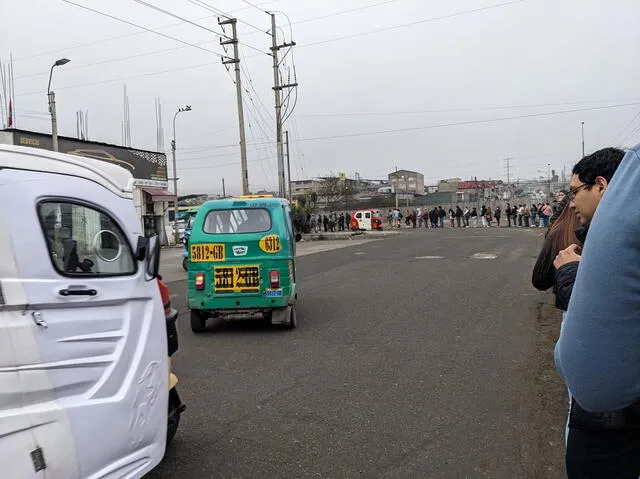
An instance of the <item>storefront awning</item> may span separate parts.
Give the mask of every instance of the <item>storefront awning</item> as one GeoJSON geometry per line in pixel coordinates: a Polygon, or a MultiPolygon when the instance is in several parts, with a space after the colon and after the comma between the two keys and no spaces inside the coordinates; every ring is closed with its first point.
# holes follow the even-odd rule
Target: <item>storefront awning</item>
{"type": "Polygon", "coordinates": [[[170,193],[167,189],[159,188],[142,188],[142,191],[152,196],[153,202],[166,201],[175,201],[176,197],[175,195],[170,193]]]}

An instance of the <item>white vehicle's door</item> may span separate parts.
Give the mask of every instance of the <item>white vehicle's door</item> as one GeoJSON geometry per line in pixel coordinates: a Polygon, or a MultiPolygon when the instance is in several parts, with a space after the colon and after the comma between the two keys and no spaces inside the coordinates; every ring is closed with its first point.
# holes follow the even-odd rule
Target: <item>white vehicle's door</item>
{"type": "MultiPolygon", "coordinates": [[[[16,367],[22,391],[21,408],[13,409],[13,417],[29,422],[29,429],[38,447],[37,457],[47,478],[120,478],[141,477],[160,461],[164,453],[166,430],[168,385],[167,351],[164,316],[156,280],[146,281],[145,263],[134,258],[134,249],[140,229],[132,202],[118,196],[96,183],[77,177],[5,169],[0,171],[0,183],[3,215],[10,214],[9,229],[18,275],[6,285],[24,291],[26,299],[21,315],[9,324],[9,335],[13,343],[16,367]]],[[[4,470],[12,470],[5,461],[11,448],[0,435],[0,457],[4,470]]],[[[33,448],[19,454],[30,454],[33,448]]]]}
{"type": "Polygon", "coordinates": [[[363,220],[363,216],[362,212],[357,212],[355,216],[356,219],[358,223],[358,227],[359,229],[363,229],[364,227],[363,220]]]}
{"type": "Polygon", "coordinates": [[[369,230],[373,229],[372,228],[371,223],[371,212],[367,211],[366,213],[365,211],[364,228],[364,229],[369,230]]]}
{"type": "MultiPolygon", "coordinates": [[[[22,411],[22,392],[17,367],[17,361],[11,334],[12,325],[21,319],[21,310],[26,302],[24,292],[7,284],[7,279],[17,277],[16,266],[13,255],[8,227],[0,227],[0,387],[0,462],[5,470],[15,477],[26,478],[43,478],[43,472],[33,460],[31,454],[38,455],[37,447],[29,416],[22,411]]],[[[4,207],[5,205],[2,186],[0,181],[0,224],[9,225],[9,213],[4,207]]]]}

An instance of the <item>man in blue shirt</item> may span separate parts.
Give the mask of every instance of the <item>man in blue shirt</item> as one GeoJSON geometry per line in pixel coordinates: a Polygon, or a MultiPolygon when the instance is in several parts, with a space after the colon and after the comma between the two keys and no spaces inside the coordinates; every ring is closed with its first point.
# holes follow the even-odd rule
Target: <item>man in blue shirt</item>
{"type": "Polygon", "coordinates": [[[569,423],[570,430],[567,445],[567,471],[569,478],[621,478],[637,479],[640,475],[640,170],[639,145],[625,153],[623,160],[621,150],[609,148],[584,158],[574,168],[570,184],[571,204],[582,223],[590,226],[582,254],[570,247],[558,257],[556,268],[569,261],[580,261],[575,283],[555,352],[556,367],[574,397],[569,423]]]}

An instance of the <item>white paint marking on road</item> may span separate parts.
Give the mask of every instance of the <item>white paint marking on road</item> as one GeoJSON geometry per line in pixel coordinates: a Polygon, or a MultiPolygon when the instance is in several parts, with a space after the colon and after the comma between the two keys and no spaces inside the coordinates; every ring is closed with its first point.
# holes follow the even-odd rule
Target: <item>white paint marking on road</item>
{"type": "Polygon", "coordinates": [[[364,255],[367,253],[363,252],[356,252],[353,254],[358,255],[364,255]]]}
{"type": "Polygon", "coordinates": [[[472,259],[488,259],[492,260],[497,258],[498,256],[497,254],[489,253],[476,253],[471,256],[472,259]]]}
{"type": "Polygon", "coordinates": [[[442,256],[418,256],[414,259],[444,259],[444,257],[442,256]]]}

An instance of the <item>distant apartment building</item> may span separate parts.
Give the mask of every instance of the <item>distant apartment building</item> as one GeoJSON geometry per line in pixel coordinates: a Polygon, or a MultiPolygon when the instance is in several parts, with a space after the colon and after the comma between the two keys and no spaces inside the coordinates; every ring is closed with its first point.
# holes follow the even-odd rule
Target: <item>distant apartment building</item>
{"type": "Polygon", "coordinates": [[[497,181],[460,181],[457,186],[457,201],[459,202],[488,200],[495,197],[497,190],[497,181]]]}
{"type": "Polygon", "coordinates": [[[399,193],[411,193],[420,195],[424,195],[425,191],[424,184],[424,175],[415,171],[405,170],[398,170],[388,174],[388,183],[399,193]]]}
{"type": "Polygon", "coordinates": [[[455,193],[458,189],[458,185],[462,180],[459,178],[452,178],[440,180],[438,184],[437,191],[443,193],[455,193]]]}
{"type": "Polygon", "coordinates": [[[291,192],[293,197],[304,196],[309,195],[314,192],[317,194],[320,190],[322,185],[322,181],[315,179],[305,179],[303,180],[295,180],[291,181],[291,192]]]}

